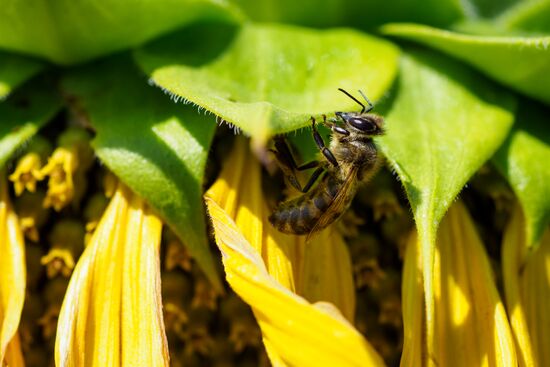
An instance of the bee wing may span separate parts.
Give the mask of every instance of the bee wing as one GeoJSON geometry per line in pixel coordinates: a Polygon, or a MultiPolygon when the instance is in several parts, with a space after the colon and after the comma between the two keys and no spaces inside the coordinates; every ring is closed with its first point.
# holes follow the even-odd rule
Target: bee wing
{"type": "Polygon", "coordinates": [[[342,213],[346,208],[349,203],[349,199],[350,191],[356,183],[356,178],[358,170],[355,166],[349,172],[343,184],[334,198],[331,202],[328,207],[318,220],[308,235],[306,241],[308,241],[313,234],[320,228],[323,228],[334,220],[333,217],[334,213],[342,213]]]}

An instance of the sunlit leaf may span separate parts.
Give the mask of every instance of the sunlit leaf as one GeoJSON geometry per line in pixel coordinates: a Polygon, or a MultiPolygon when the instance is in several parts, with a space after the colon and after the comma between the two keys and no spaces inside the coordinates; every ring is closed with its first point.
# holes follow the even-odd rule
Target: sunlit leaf
{"type": "Polygon", "coordinates": [[[520,30],[533,32],[550,34],[550,0],[535,0],[533,1],[521,1],[515,6],[511,8],[496,19],[495,22],[498,26],[511,30],[520,30]]]}
{"type": "Polygon", "coordinates": [[[498,151],[494,158],[494,162],[507,179],[518,198],[525,214],[526,234],[527,246],[533,246],[540,238],[546,227],[550,222],[550,140],[550,126],[548,119],[550,109],[528,101],[523,100],[519,107],[517,122],[507,140],[498,151]]]}
{"type": "Polygon", "coordinates": [[[337,110],[356,110],[361,107],[338,91],[339,87],[355,91],[360,88],[373,100],[378,100],[389,87],[396,73],[398,50],[390,43],[352,30],[338,29],[322,31],[279,25],[248,24],[237,30],[224,25],[214,26],[210,24],[192,27],[155,42],[138,51],[135,58],[156,84],[173,94],[198,105],[241,128],[247,133],[258,139],[266,139],[273,134],[290,131],[308,125],[310,115],[330,114],[337,110]]]}
{"type": "Polygon", "coordinates": [[[0,52],[0,100],[4,99],[13,89],[43,69],[44,64],[38,61],[17,55],[4,52],[0,52]]]}
{"type": "Polygon", "coordinates": [[[492,78],[516,90],[550,104],[550,53],[550,36],[544,37],[524,37],[478,36],[457,33],[415,24],[390,24],[382,27],[382,33],[412,40],[440,50],[473,66],[492,78]]]}
{"type": "Polygon", "coordinates": [[[6,162],[19,146],[35,134],[39,128],[47,122],[54,115],[61,105],[61,98],[50,88],[53,88],[40,81],[26,85],[0,104],[0,167],[3,167],[6,162]]]}
{"type": "Polygon", "coordinates": [[[219,285],[217,276],[207,242],[202,199],[202,182],[207,154],[216,124],[212,118],[199,115],[192,107],[174,104],[159,90],[148,85],[146,80],[126,56],[102,62],[79,70],[66,79],[63,86],[80,113],[87,116],[97,132],[93,145],[98,156],[118,177],[134,191],[146,199],[150,205],[160,213],[190,251],[214,284],[219,285]]]}
{"type": "Polygon", "coordinates": [[[138,2],[115,0],[100,1],[94,0],[79,1],[63,0],[50,1],[38,0],[29,1],[23,0],[4,0],[0,9],[0,48],[8,49],[46,58],[57,63],[68,64],[79,62],[115,51],[138,45],[161,34],[198,19],[215,19],[240,18],[237,10],[226,1],[206,0],[143,0],[138,2]]]}
{"type": "MultiPolygon", "coordinates": [[[[386,115],[387,134],[379,141],[382,149],[389,161],[401,178],[414,213],[424,264],[424,283],[429,341],[433,339],[433,269],[435,236],[439,222],[463,186],[471,176],[495,151],[504,139],[513,122],[512,111],[515,105],[513,97],[492,86],[488,81],[472,70],[435,52],[415,50],[408,53],[402,58],[401,72],[396,84],[395,96],[386,115]]],[[[379,113],[389,108],[380,106],[379,113]]],[[[434,347],[428,344],[429,350],[434,347]]]]}
{"type": "Polygon", "coordinates": [[[463,11],[460,2],[449,0],[432,0],[424,1],[420,7],[417,1],[411,0],[386,1],[382,0],[326,0],[322,2],[311,0],[294,1],[290,0],[231,0],[240,6],[252,20],[264,22],[283,22],[318,27],[339,26],[354,27],[369,29],[388,22],[405,21],[444,26],[463,17],[463,11]]]}

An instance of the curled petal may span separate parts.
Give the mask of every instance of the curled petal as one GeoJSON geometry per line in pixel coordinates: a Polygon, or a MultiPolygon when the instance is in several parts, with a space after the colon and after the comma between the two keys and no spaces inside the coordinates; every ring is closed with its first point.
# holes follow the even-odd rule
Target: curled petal
{"type": "Polygon", "coordinates": [[[0,268],[2,272],[0,279],[0,365],[5,360],[17,360],[20,353],[18,338],[15,338],[21,316],[25,294],[26,275],[24,242],[18,219],[9,201],[5,179],[2,173],[0,179],[0,268]]]}
{"type": "Polygon", "coordinates": [[[163,320],[160,287],[159,251],[162,221],[149,211],[145,203],[120,184],[91,239],[75,268],[60,312],[55,349],[56,366],[112,366],[116,365],[155,366],[167,366],[169,358],[163,320]]]}
{"type": "Polygon", "coordinates": [[[275,365],[308,366],[383,366],[382,360],[374,350],[334,307],[328,307],[324,304],[311,304],[303,298],[293,293],[276,281],[268,272],[263,260],[256,250],[244,237],[235,223],[223,209],[213,200],[207,197],[206,201],[213,224],[216,241],[222,253],[227,280],[238,295],[251,306],[261,328],[268,353],[275,365]]]}
{"type": "Polygon", "coordinates": [[[426,348],[425,318],[423,298],[422,268],[423,264],[422,253],[418,248],[416,236],[412,235],[407,245],[403,285],[403,310],[405,333],[405,340],[401,366],[437,365],[442,366],[517,366],[516,352],[509,323],[497,290],[487,255],[470,217],[462,203],[458,202],[451,207],[440,226],[436,243],[433,286],[435,316],[434,321],[435,337],[431,344],[435,346],[433,354],[427,355],[426,348]]]}

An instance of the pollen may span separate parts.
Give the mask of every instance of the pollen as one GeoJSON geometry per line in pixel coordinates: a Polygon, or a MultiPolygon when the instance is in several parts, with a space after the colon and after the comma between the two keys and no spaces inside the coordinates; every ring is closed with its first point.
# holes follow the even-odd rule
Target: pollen
{"type": "Polygon", "coordinates": [[[172,270],[178,267],[187,272],[191,272],[193,263],[191,256],[187,249],[172,232],[168,231],[167,232],[165,263],[166,270],[172,270]]]}
{"type": "Polygon", "coordinates": [[[29,192],[25,192],[15,200],[15,206],[19,216],[21,230],[23,231],[25,238],[33,242],[38,242],[40,238],[40,230],[49,218],[49,210],[43,207],[43,203],[45,195],[44,191],[40,189],[33,193],[29,192]]]}
{"type": "Polygon", "coordinates": [[[44,176],[49,176],[48,185],[48,189],[46,197],[44,201],[44,207],[48,208],[52,207],[57,211],[63,209],[72,199],[74,195],[73,175],[77,168],[78,164],[78,158],[75,150],[59,147],[54,152],[47,163],[39,173],[44,176]]]}
{"type": "Polygon", "coordinates": [[[257,324],[254,319],[250,316],[251,317],[240,317],[233,321],[230,327],[230,332],[229,339],[233,345],[235,352],[240,353],[248,347],[252,347],[256,348],[261,345],[261,333],[257,326],[257,324]]]}
{"type": "Polygon", "coordinates": [[[23,156],[18,162],[15,171],[9,176],[9,180],[13,182],[16,196],[20,196],[25,190],[32,192],[36,192],[37,181],[41,181],[43,177],[40,170],[41,166],[41,161],[40,157],[37,153],[31,152],[23,156]]]}
{"type": "Polygon", "coordinates": [[[209,324],[211,320],[211,315],[206,309],[202,308],[192,312],[190,316],[190,322],[185,330],[183,339],[185,343],[184,350],[184,355],[191,356],[195,354],[205,356],[211,352],[214,346],[214,340],[209,330],[209,324]]]}
{"type": "Polygon", "coordinates": [[[82,224],[75,220],[62,220],[55,225],[49,237],[51,247],[49,251],[41,260],[41,264],[46,266],[47,277],[52,278],[59,274],[65,277],[69,277],[75,266],[75,260],[83,250],[84,228],[82,224]]]}
{"type": "Polygon", "coordinates": [[[199,308],[203,307],[212,310],[217,310],[217,299],[219,295],[215,289],[211,286],[207,279],[203,276],[198,276],[195,281],[194,295],[191,304],[191,308],[199,308]]]}

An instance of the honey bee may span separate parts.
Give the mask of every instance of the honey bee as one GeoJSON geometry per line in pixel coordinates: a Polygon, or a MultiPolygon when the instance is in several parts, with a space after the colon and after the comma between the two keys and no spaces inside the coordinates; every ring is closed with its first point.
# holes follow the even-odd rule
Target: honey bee
{"type": "Polygon", "coordinates": [[[271,150],[275,155],[284,174],[291,185],[304,195],[280,203],[268,219],[276,229],[285,233],[310,236],[314,233],[325,228],[339,218],[349,207],[360,183],[368,180],[377,170],[379,163],[376,146],[372,137],[384,134],[383,117],[369,113],[374,107],[368,98],[360,91],[359,92],[367,103],[368,107],[343,89],[338,89],[362,107],[361,112],[335,112],[336,118],[328,120],[323,114],[323,123],[332,130],[331,144],[327,147],[317,129],[315,119],[311,116],[313,138],[321,154],[321,159],[298,166],[284,138],[280,137],[275,138],[275,149],[271,150]],[[296,176],[296,172],[316,168],[307,183],[302,188],[296,176]],[[312,187],[319,178],[321,180],[316,187],[312,187]]]}

